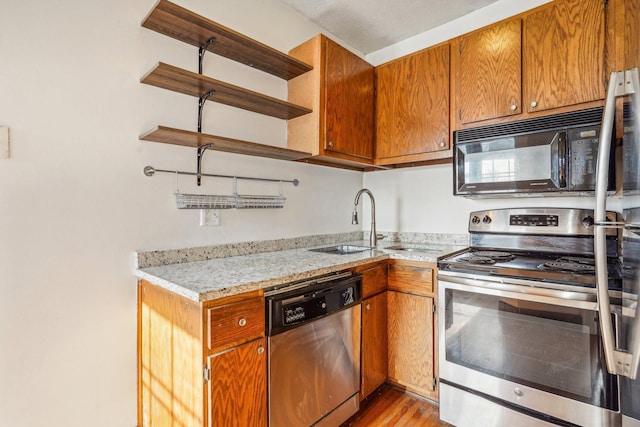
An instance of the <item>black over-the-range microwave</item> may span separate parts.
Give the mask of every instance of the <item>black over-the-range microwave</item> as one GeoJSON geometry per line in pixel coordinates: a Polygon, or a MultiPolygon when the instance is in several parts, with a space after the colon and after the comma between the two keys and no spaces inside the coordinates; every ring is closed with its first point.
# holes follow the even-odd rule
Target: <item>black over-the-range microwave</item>
{"type": "MultiPolygon", "coordinates": [[[[596,181],[596,167],[603,109],[599,107],[580,111],[476,128],[454,131],[454,195],[477,197],[562,195],[593,195],[596,181]]],[[[615,191],[615,144],[611,143],[608,191],[615,191]]]]}

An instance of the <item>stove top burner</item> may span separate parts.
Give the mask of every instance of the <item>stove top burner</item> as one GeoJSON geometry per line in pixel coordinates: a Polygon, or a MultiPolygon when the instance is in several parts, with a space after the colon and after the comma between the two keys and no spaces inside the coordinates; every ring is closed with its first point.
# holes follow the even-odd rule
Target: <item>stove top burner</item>
{"type": "Polygon", "coordinates": [[[559,260],[546,262],[538,266],[541,270],[558,271],[567,271],[572,273],[591,274],[595,274],[596,270],[595,266],[587,264],[582,264],[578,262],[567,261],[560,258],[559,260]]]}
{"type": "MultiPolygon", "coordinates": [[[[507,250],[476,248],[469,248],[438,261],[440,271],[456,272],[497,277],[510,277],[550,283],[557,283],[595,288],[595,259],[589,255],[556,254],[527,251],[517,251],[511,252],[507,250]]],[[[610,285],[611,289],[620,288],[621,271],[617,257],[610,257],[607,262],[610,277],[612,281],[610,285]]]]}
{"type": "Polygon", "coordinates": [[[474,251],[472,256],[482,257],[486,257],[496,261],[506,261],[514,259],[516,257],[512,253],[508,252],[500,251],[474,251]]]}
{"type": "Polygon", "coordinates": [[[463,258],[461,258],[465,261],[471,264],[480,265],[488,265],[495,264],[496,260],[486,256],[479,256],[475,254],[470,254],[463,258]]]}

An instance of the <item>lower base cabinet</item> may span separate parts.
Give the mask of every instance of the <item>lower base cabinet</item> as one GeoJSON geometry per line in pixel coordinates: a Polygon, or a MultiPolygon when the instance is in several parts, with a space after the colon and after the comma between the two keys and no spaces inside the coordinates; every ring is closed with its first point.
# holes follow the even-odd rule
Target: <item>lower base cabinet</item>
{"type": "Polygon", "coordinates": [[[266,340],[263,338],[211,356],[207,359],[210,376],[208,383],[208,410],[210,426],[267,426],[267,402],[265,398],[267,394],[266,372],[267,368],[266,345],[266,340]]]}
{"type": "Polygon", "coordinates": [[[437,353],[435,299],[436,286],[434,277],[435,267],[427,264],[408,261],[395,261],[389,265],[387,297],[388,301],[388,378],[389,382],[432,400],[438,400],[437,374],[437,353]]]}
{"type": "Polygon", "coordinates": [[[202,427],[239,426],[267,427],[267,356],[264,334],[264,299],[261,291],[238,295],[205,302],[195,302],[141,279],[138,289],[138,426],[143,427],[160,427],[169,426],[202,427]]]}
{"type": "Polygon", "coordinates": [[[360,396],[361,400],[365,398],[374,391],[387,380],[388,372],[388,362],[387,319],[387,292],[382,292],[372,297],[366,298],[362,303],[362,353],[361,376],[361,385],[360,396]]]}
{"type": "Polygon", "coordinates": [[[437,397],[434,372],[433,311],[433,299],[429,297],[413,295],[394,291],[388,291],[388,328],[389,350],[389,380],[414,392],[426,397],[437,397]]]}

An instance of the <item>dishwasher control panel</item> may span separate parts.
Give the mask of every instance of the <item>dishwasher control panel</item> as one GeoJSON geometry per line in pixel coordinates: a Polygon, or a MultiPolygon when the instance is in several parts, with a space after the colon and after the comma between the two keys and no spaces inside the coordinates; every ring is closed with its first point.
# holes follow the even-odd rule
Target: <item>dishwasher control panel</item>
{"type": "Polygon", "coordinates": [[[317,283],[307,287],[295,289],[290,292],[284,292],[266,298],[266,319],[267,335],[273,335],[325,316],[349,306],[359,304],[361,300],[361,276],[353,275],[346,278],[325,282],[317,283]]]}
{"type": "Polygon", "coordinates": [[[324,296],[319,298],[310,300],[299,303],[294,303],[283,307],[283,324],[286,325],[297,323],[309,319],[320,317],[327,314],[327,304],[324,296]]]}

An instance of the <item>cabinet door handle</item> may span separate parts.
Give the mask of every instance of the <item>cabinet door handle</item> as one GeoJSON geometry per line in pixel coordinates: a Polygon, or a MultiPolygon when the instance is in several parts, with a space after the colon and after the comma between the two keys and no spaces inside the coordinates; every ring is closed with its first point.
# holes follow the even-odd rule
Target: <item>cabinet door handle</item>
{"type": "Polygon", "coordinates": [[[333,141],[329,141],[328,143],[328,147],[332,147],[334,146],[334,142],[333,141]]]}
{"type": "Polygon", "coordinates": [[[444,146],[445,148],[447,144],[445,142],[441,142],[440,145],[440,147],[444,148],[444,146]]]}
{"type": "Polygon", "coordinates": [[[515,111],[517,110],[517,106],[516,104],[512,104],[510,107],[511,111],[515,111]]]}
{"type": "Polygon", "coordinates": [[[257,353],[261,355],[262,354],[263,354],[265,350],[263,346],[260,346],[259,348],[258,346],[257,353]]]}
{"type": "Polygon", "coordinates": [[[247,321],[245,318],[240,318],[238,322],[239,326],[243,327],[244,326],[246,325],[247,321]]]}
{"type": "Polygon", "coordinates": [[[537,106],[537,102],[536,101],[532,101],[530,104],[531,107],[534,108],[537,106]]]}
{"type": "Polygon", "coordinates": [[[370,305],[368,302],[366,305],[366,310],[370,310],[370,305]]]}

